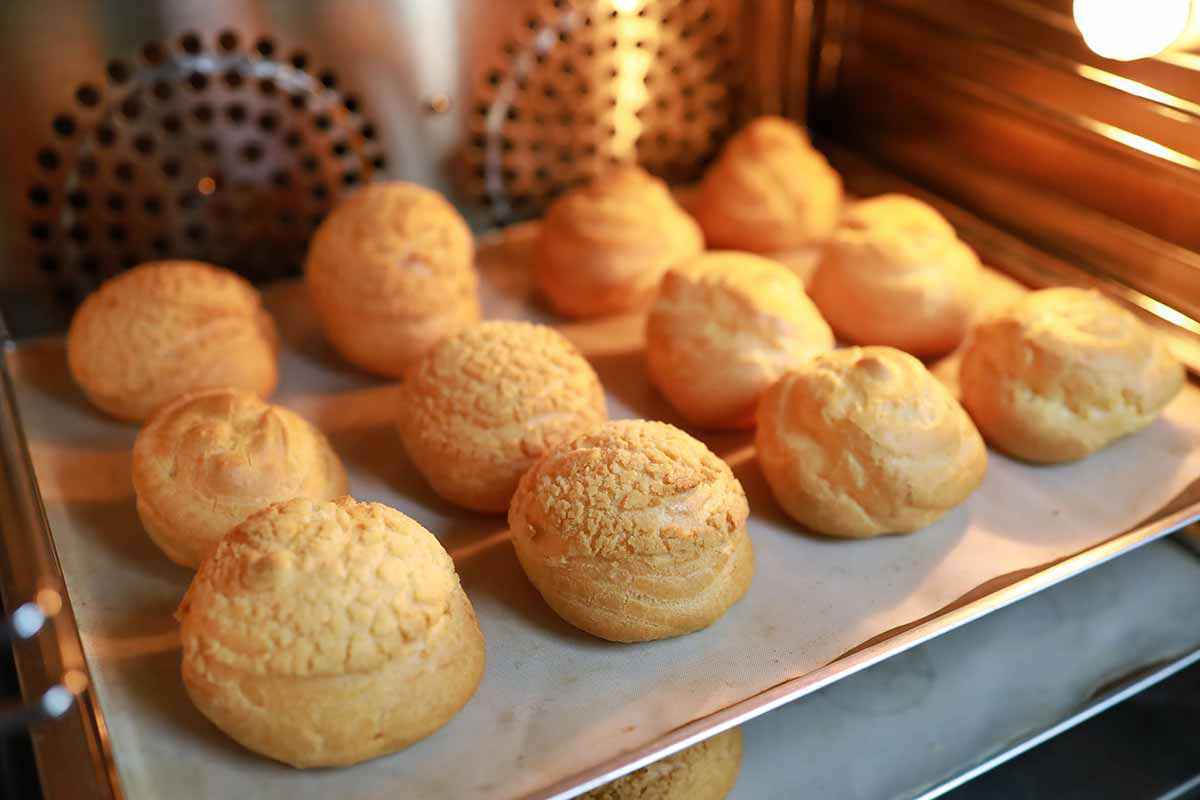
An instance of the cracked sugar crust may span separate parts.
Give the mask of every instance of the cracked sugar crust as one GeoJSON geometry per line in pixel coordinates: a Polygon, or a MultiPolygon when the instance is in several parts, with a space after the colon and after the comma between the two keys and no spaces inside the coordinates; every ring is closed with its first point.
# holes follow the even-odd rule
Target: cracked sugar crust
{"type": "Polygon", "coordinates": [[[196,567],[226,532],[255,512],[271,504],[297,497],[328,501],[348,493],[348,480],[343,466],[324,435],[303,418],[282,406],[272,405],[243,390],[224,388],[185,395],[158,411],[139,433],[133,448],[133,482],[138,501],[138,511],[149,534],[172,559],[187,566],[196,567]]]}
{"type": "Polygon", "coordinates": [[[407,516],[384,505],[345,498],[323,503],[298,499],[274,505],[250,517],[222,540],[213,555],[203,563],[179,609],[185,659],[203,672],[206,662],[219,669],[253,674],[298,677],[330,676],[374,671],[406,653],[416,657],[439,635],[461,589],[452,561],[435,537],[407,516]]]}
{"type": "Polygon", "coordinates": [[[273,321],[262,307],[258,292],[247,282],[228,270],[201,262],[165,261],[144,264],[110,279],[85,299],[74,316],[67,337],[69,366],[73,376],[93,402],[106,412],[125,419],[143,419],[163,404],[188,391],[228,385],[248,389],[264,397],[275,387],[277,337],[273,321]]]}
{"type": "Polygon", "coordinates": [[[744,491],[727,464],[690,435],[669,424],[642,420],[611,422],[558,448],[532,468],[522,480],[510,512],[510,522],[522,516],[527,525],[514,525],[514,536],[524,539],[549,556],[584,557],[611,559],[664,555],[687,559],[704,549],[727,550],[744,536],[749,509],[744,491]]]}
{"type": "Polygon", "coordinates": [[[740,769],[742,754],[742,737],[740,728],[734,728],[653,763],[583,795],[583,800],[722,800],[734,786],[740,769]]]}
{"type": "Polygon", "coordinates": [[[569,341],[551,328],[523,322],[494,321],[482,323],[442,342],[411,370],[402,384],[398,428],[413,462],[442,496],[461,505],[481,511],[505,511],[521,476],[536,459],[561,443],[607,420],[603,389],[592,367],[569,341]]]}
{"type": "Polygon", "coordinates": [[[422,447],[432,447],[445,457],[490,455],[498,460],[539,456],[581,428],[602,422],[606,417],[602,387],[592,367],[566,338],[547,326],[515,321],[484,322],[442,342],[407,375],[403,387],[402,431],[422,447]]]}
{"type": "Polygon", "coordinates": [[[470,230],[456,209],[437,192],[411,183],[389,182],[367,185],[339,204],[316,231],[309,249],[305,274],[316,306],[331,315],[333,306],[351,315],[408,319],[442,315],[447,305],[476,302],[477,277],[473,266],[474,244],[470,230]]]}

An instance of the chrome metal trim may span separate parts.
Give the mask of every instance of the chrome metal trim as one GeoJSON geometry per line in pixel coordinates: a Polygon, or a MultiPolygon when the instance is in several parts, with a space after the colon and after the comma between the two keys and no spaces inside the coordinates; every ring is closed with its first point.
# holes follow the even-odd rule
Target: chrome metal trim
{"type": "MultiPolygon", "coordinates": [[[[1041,571],[940,615],[935,613],[923,621],[888,638],[852,652],[818,669],[785,682],[675,730],[646,746],[610,759],[594,768],[566,779],[530,796],[531,800],[566,800],[763,714],[948,632],[1162,537],[1200,518],[1200,501],[1183,509],[1118,536],[1103,544],[1062,560],[1041,571]]],[[[1137,692],[1149,685],[1137,682],[1137,692]]],[[[1200,660],[1199,649],[1194,660],[1200,660]]]]}
{"type": "Polygon", "coordinates": [[[80,637],[25,440],[7,358],[14,346],[0,323],[0,462],[3,466],[3,477],[0,481],[0,536],[6,557],[0,560],[0,589],[8,608],[56,594],[57,606],[39,635],[16,641],[13,651],[23,696],[45,698],[47,692],[58,693],[71,686],[76,701],[52,720],[39,713],[30,720],[40,719],[31,730],[43,795],[48,800],[87,798],[118,800],[122,795],[101,709],[93,692],[80,637]]]}
{"type": "MultiPolygon", "coordinates": [[[[913,800],[931,800],[943,796],[958,787],[1086,721],[1131,697],[1163,681],[1192,665],[1200,662],[1200,646],[1170,661],[1155,666],[1148,672],[1144,669],[1136,671],[1131,677],[1106,691],[1097,698],[1091,700],[1075,713],[1047,728],[986,759],[949,779],[915,796],[913,800]]],[[[1200,783],[1200,775],[1180,787],[1184,792],[1170,792],[1166,797],[1178,797],[1200,783]]]]}

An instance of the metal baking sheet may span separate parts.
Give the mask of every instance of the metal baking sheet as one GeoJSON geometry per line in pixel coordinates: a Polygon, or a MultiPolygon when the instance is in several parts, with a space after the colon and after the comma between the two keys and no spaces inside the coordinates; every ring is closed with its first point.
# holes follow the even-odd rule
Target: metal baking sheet
{"type": "MultiPolygon", "coordinates": [[[[179,643],[173,613],[191,575],[157,552],[137,522],[129,476],[134,427],[107,420],[88,406],[69,378],[61,340],[27,342],[9,355],[21,415],[123,789],[129,798],[254,796],[259,798],[478,797],[568,796],[600,780],[784,702],[1165,532],[1200,514],[1200,498],[1192,497],[1200,471],[1200,390],[1191,384],[1151,427],[1078,464],[1034,468],[991,454],[987,479],[966,504],[918,535],[863,541],[828,540],[803,534],[779,512],[757,468],[749,433],[700,436],[730,462],[750,496],[758,572],[746,597],[709,630],[674,640],[636,645],[610,644],[577,632],[550,612],[519,570],[501,517],[466,514],[437,499],[408,463],[391,423],[397,409],[394,387],[354,372],[335,357],[315,328],[299,284],[280,284],[266,293],[283,335],[282,380],[275,399],[306,415],[325,430],[348,466],[354,496],[388,503],[412,515],[439,537],[453,556],[488,639],[488,671],[476,697],[439,733],[399,754],[348,769],[299,772],[251,754],[224,737],[192,708],[178,679],[179,643]]],[[[605,382],[612,417],[642,416],[679,422],[645,380],[640,351],[642,320],[638,315],[562,324],[530,300],[526,270],[529,227],[486,241],[479,254],[486,308],[491,316],[531,318],[555,324],[584,350],[605,382]]]]}

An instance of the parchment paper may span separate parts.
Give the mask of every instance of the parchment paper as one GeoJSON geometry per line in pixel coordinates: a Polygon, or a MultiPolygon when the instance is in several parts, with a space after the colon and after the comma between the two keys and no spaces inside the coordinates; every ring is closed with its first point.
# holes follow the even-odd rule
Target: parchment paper
{"type": "MultiPolygon", "coordinates": [[[[757,572],[747,596],[710,629],[680,639],[634,645],[603,643],[558,620],[527,582],[511,550],[503,517],[466,514],[439,500],[410,466],[390,422],[395,413],[395,390],[340,363],[316,330],[299,285],[290,282],[268,290],[268,303],[283,332],[282,381],[274,399],[308,416],[327,432],[350,472],[353,495],[399,507],[435,533],[452,554],[488,641],[488,670],[476,696],[443,730],[403,752],[348,769],[300,772],[254,755],[227,739],[192,708],[180,684],[178,630],[172,615],[191,575],[157,551],[138,524],[129,474],[134,427],[112,422],[90,407],[69,379],[61,340],[25,344],[10,357],[32,455],[125,793],[129,798],[236,797],[274,798],[519,797],[653,740],[673,728],[812,670],[874,636],[934,612],[990,579],[1072,554],[1124,531],[1159,509],[1200,475],[1200,390],[1190,384],[1151,427],[1078,464],[1034,468],[991,453],[986,482],[967,502],[933,527],[911,536],[861,541],[827,540],[801,532],[775,505],[755,462],[749,434],[700,435],[713,450],[730,461],[750,497],[757,572]]],[[[639,416],[680,422],[645,380],[640,351],[642,316],[564,324],[530,301],[525,270],[529,228],[481,247],[485,303],[490,316],[530,318],[555,324],[586,352],[609,390],[609,410],[613,418],[639,416]]]]}

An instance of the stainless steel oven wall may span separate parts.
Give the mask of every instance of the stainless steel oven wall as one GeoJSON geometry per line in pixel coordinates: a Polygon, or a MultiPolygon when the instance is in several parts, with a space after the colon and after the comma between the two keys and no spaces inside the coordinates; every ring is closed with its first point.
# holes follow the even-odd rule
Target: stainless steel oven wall
{"type": "Polygon", "coordinates": [[[827,0],[820,5],[821,38],[813,117],[823,132],[1051,252],[1148,294],[1200,319],[1200,226],[1196,220],[1200,189],[1200,54],[1178,53],[1127,63],[1106,60],[1090,52],[1073,24],[1070,0],[827,0]]]}
{"type": "Polygon", "coordinates": [[[452,195],[478,227],[534,213],[554,194],[614,162],[638,161],[671,180],[693,179],[729,132],[749,113],[802,113],[807,79],[811,4],[804,0],[385,0],[192,0],[184,2],[42,0],[0,4],[0,70],[5,76],[0,157],[0,287],[8,292],[58,287],[69,303],[105,277],[144,259],[192,256],[218,261],[259,280],[297,271],[309,233],[340,194],[378,175],[417,181],[452,195]]]}

